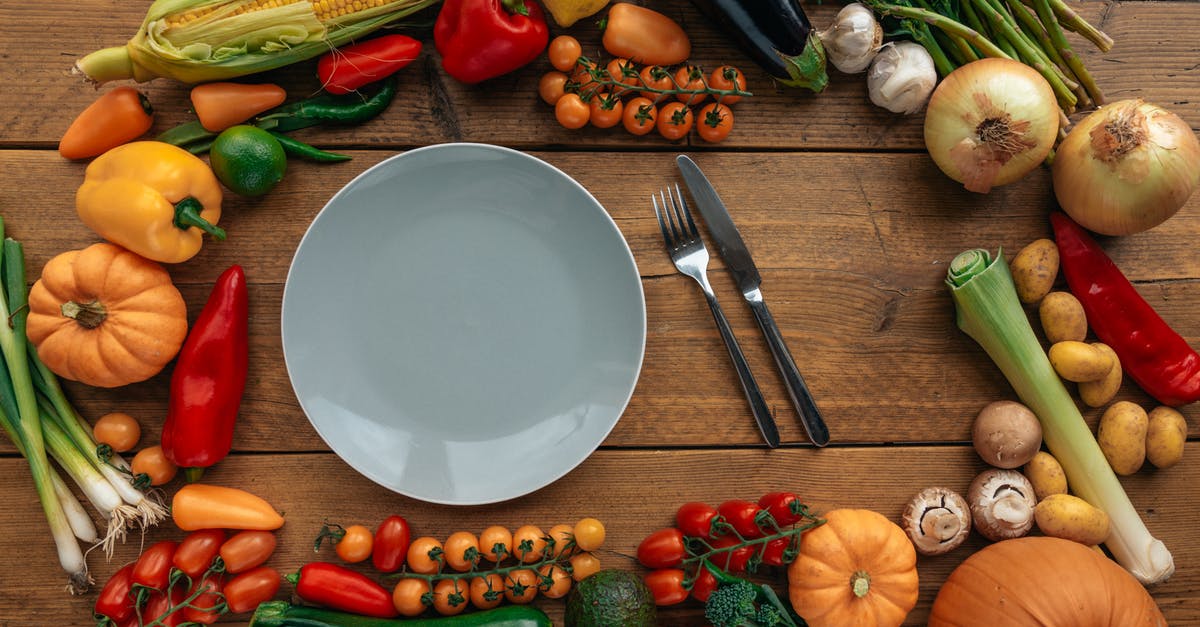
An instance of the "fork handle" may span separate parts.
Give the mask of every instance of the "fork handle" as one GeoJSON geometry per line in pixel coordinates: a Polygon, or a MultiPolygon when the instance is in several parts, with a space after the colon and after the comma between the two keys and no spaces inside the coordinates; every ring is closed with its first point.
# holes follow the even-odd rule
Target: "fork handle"
{"type": "Polygon", "coordinates": [[[830,437],[828,429],[803,378],[800,373],[779,329],[760,294],[756,293],[746,298],[765,337],[771,353],[785,381],[787,390],[799,414],[802,423],[811,441],[819,448],[828,444],[830,437]]]}
{"type": "Polygon", "coordinates": [[[735,367],[738,376],[756,422],[764,439],[770,448],[777,448],[780,444],[780,436],[774,419],[750,370],[748,363],[714,294],[705,289],[705,296],[717,326],[735,367]]]}

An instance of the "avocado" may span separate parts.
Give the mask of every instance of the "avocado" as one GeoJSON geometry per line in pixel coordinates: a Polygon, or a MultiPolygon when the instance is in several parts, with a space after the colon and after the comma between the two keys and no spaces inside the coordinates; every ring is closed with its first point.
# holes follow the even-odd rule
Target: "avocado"
{"type": "Polygon", "coordinates": [[[651,592],[639,576],[626,570],[606,569],[595,573],[574,586],[568,598],[565,615],[565,627],[654,627],[657,622],[656,606],[651,592]]]}

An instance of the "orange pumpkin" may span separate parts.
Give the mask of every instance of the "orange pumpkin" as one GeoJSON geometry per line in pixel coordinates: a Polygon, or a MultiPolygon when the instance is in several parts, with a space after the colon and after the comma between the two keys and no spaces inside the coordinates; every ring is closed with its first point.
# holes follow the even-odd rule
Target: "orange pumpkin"
{"type": "Polygon", "coordinates": [[[113,244],[97,243],[85,249],[65,252],[50,260],[30,292],[27,334],[38,350],[38,355],[51,371],[62,377],[100,387],[116,387],[148,379],[159,372],[178,353],[187,334],[187,314],[185,302],[163,266],[113,244]]]}
{"type": "Polygon", "coordinates": [[[837,509],[825,514],[826,523],[802,534],[798,558],[788,568],[789,597],[795,611],[813,627],[895,626],[901,624],[918,600],[918,574],[916,568],[916,552],[906,533],[897,525],[878,512],[856,509],[837,509]]]}
{"type": "Polygon", "coordinates": [[[996,542],[971,555],[951,573],[936,597],[929,621],[930,627],[1012,627],[1030,625],[1053,625],[1057,627],[1117,627],[1166,626],[1166,620],[1148,592],[1131,574],[1096,550],[1072,541],[1053,537],[1034,536],[996,542]]]}

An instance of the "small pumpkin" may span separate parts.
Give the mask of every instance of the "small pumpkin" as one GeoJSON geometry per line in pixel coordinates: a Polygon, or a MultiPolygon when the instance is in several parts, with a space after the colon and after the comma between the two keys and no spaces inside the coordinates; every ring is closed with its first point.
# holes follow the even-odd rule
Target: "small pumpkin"
{"type": "Polygon", "coordinates": [[[145,380],[160,372],[179,351],[187,333],[187,313],[184,299],[172,282],[169,274],[161,265],[110,243],[98,243],[84,249],[65,252],[49,260],[30,292],[27,336],[37,347],[38,355],[51,371],[64,378],[99,387],[116,387],[145,380]]]}
{"type": "Polygon", "coordinates": [[[1028,625],[1053,625],[1057,627],[1117,627],[1166,626],[1166,620],[1148,592],[1131,574],[1097,550],[1070,540],[1041,536],[1030,536],[991,544],[970,556],[954,570],[942,586],[934,602],[929,622],[930,627],[1012,627],[1028,625]]]}
{"type": "Polygon", "coordinates": [[[916,551],[908,536],[900,527],[878,512],[862,509],[837,509],[825,513],[826,523],[802,534],[798,558],[788,568],[789,597],[794,609],[811,627],[896,626],[901,624],[918,600],[918,580],[916,551]]]}

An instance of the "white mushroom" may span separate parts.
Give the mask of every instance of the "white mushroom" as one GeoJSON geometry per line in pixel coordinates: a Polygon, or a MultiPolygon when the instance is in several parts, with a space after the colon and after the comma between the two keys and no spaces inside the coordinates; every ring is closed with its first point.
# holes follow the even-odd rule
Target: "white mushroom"
{"type": "Polygon", "coordinates": [[[1017,468],[1029,462],[1042,446],[1042,429],[1037,416],[1026,406],[1012,400],[1002,400],[990,403],[980,411],[973,425],[972,437],[974,447],[982,459],[991,466],[1006,469],[1017,468]]]}
{"type": "Polygon", "coordinates": [[[940,555],[956,548],[966,539],[971,527],[971,515],[968,503],[962,496],[951,490],[943,487],[930,487],[922,490],[908,503],[902,516],[905,529],[917,550],[924,555],[940,555]]]}
{"type": "Polygon", "coordinates": [[[1023,536],[1030,530],[1034,522],[1034,508],[1036,504],[1033,487],[1025,476],[1014,470],[989,469],[976,476],[969,487],[968,498],[975,528],[987,539],[995,541],[1023,536]]]}

